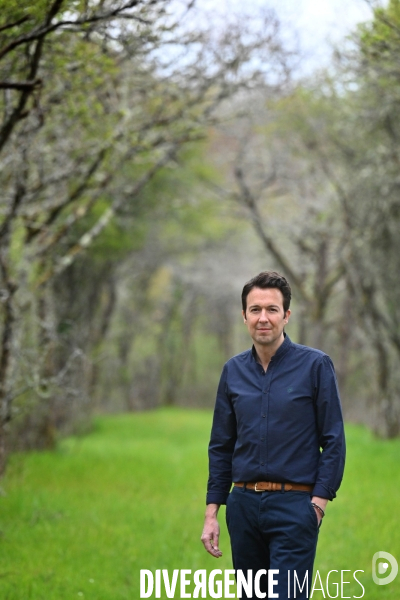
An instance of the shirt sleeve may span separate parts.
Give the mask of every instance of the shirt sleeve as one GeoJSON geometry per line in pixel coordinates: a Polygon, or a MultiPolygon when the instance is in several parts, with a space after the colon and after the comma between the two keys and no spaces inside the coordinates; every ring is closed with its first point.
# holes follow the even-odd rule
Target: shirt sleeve
{"type": "Polygon", "coordinates": [[[232,480],[232,458],[237,436],[236,419],[232,403],[230,401],[227,389],[227,378],[228,366],[225,365],[221,377],[218,388],[208,453],[209,457],[209,477],[208,481],[206,503],[225,504],[230,491],[232,480]]]}
{"type": "Polygon", "coordinates": [[[333,500],[342,480],[345,461],[345,439],[343,421],[337,382],[333,364],[329,356],[324,355],[317,367],[315,377],[315,397],[319,445],[322,450],[318,466],[317,476],[313,491],[313,495],[333,500]]]}

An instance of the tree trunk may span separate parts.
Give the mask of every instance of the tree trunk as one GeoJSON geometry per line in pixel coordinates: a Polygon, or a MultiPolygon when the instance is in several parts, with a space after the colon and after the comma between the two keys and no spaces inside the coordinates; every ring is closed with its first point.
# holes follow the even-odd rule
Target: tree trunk
{"type": "Polygon", "coordinates": [[[14,298],[16,290],[16,286],[10,277],[4,247],[0,249],[0,263],[1,277],[3,285],[2,293],[3,307],[4,313],[1,340],[0,355],[0,476],[4,473],[6,465],[7,450],[6,445],[6,425],[11,417],[11,396],[9,378],[11,365],[12,349],[12,345],[15,323],[14,298]]]}

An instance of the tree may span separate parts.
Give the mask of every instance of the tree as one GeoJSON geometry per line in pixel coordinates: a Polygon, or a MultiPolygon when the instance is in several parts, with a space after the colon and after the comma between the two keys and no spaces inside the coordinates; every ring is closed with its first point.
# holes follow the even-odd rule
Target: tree
{"type": "MultiPolygon", "coordinates": [[[[56,307],[63,306],[63,282],[71,286],[73,294],[79,296],[81,290],[74,273],[90,272],[95,301],[113,284],[109,260],[98,266],[97,277],[91,265],[92,253],[116,221],[128,218],[140,227],[144,215],[159,203],[159,194],[148,196],[146,190],[152,180],[161,172],[176,165],[186,144],[205,137],[208,125],[216,119],[216,108],[235,93],[263,79],[269,70],[285,72],[284,53],[277,37],[277,22],[269,16],[261,33],[242,24],[230,25],[229,30],[209,33],[185,29],[166,10],[167,2],[147,0],[124,2],[65,2],[58,0],[49,5],[45,1],[27,9],[13,3],[3,12],[5,43],[0,53],[1,79],[5,95],[0,107],[4,117],[0,137],[1,184],[6,201],[1,230],[1,269],[4,293],[0,373],[1,433],[11,416],[11,405],[16,393],[13,360],[18,354],[18,343],[25,335],[17,297],[30,305],[35,316],[35,327],[28,326],[31,343],[42,345],[36,367],[39,396],[47,397],[53,384],[58,384],[77,349],[72,347],[66,352],[56,352],[58,326],[70,318],[56,307]]],[[[109,320],[113,293],[109,293],[110,303],[105,303],[103,319],[109,320]]],[[[118,249],[129,255],[129,245],[118,249]]]]}
{"type": "Polygon", "coordinates": [[[232,200],[240,207],[240,216],[249,220],[272,265],[286,275],[293,286],[299,309],[298,330],[298,341],[327,351],[332,345],[327,334],[330,328],[330,301],[343,277],[344,271],[341,259],[342,237],[334,217],[337,202],[322,177],[305,158],[303,150],[304,141],[297,130],[300,116],[297,94],[287,90],[284,94],[280,93],[273,99],[261,91],[252,94],[251,108],[246,109],[245,115],[221,131],[231,149],[230,155],[227,160],[232,173],[227,177],[231,189],[215,186],[216,190],[232,200]]]}
{"type": "Polygon", "coordinates": [[[368,380],[373,407],[375,431],[387,438],[400,435],[400,385],[397,366],[400,348],[399,331],[400,317],[397,300],[400,291],[398,280],[400,247],[397,234],[399,225],[398,196],[399,134],[398,128],[399,84],[398,57],[400,48],[399,43],[400,3],[396,0],[389,3],[387,8],[375,9],[373,21],[359,27],[348,50],[336,53],[336,70],[303,83],[296,92],[297,116],[298,121],[296,130],[303,149],[303,158],[309,161],[323,186],[316,188],[320,196],[328,191],[336,196],[334,223],[343,229],[344,234],[338,238],[338,273],[342,272],[346,286],[343,292],[348,315],[354,315],[345,326],[342,340],[348,350],[357,339],[357,346],[361,349],[363,381],[368,380]]]}

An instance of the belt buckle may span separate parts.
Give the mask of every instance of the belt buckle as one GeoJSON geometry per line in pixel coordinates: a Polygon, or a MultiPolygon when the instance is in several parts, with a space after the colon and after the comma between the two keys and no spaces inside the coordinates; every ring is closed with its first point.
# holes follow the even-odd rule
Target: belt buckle
{"type": "Polygon", "coordinates": [[[258,489],[257,486],[259,482],[256,482],[254,487],[254,491],[259,492],[268,491],[268,489],[258,489]]]}

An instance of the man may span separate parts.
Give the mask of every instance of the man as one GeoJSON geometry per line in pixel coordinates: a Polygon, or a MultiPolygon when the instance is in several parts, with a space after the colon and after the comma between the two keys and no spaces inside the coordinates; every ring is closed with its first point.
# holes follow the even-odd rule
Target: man
{"type": "MultiPolygon", "coordinates": [[[[243,318],[253,342],[253,348],[232,358],[225,364],[218,389],[209,449],[209,475],[205,521],[201,539],[207,551],[214,557],[220,557],[218,513],[219,505],[226,504],[226,518],[230,536],[234,570],[241,570],[246,578],[250,568],[254,577],[259,570],[275,570],[272,591],[280,598],[308,598],[319,529],[328,501],[334,498],[341,482],[344,467],[345,447],[342,415],[333,365],[330,358],[321,351],[293,343],[283,330],[290,317],[291,290],[286,278],[275,272],[262,272],[245,284],[242,294],[243,318]]],[[[267,575],[256,579],[262,593],[268,592],[267,575]]]]}

